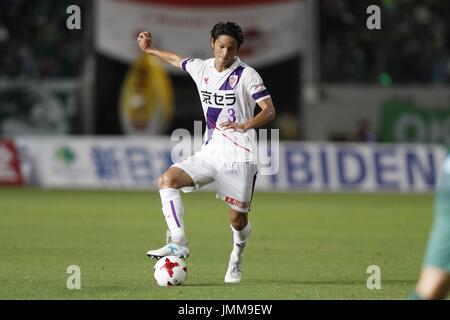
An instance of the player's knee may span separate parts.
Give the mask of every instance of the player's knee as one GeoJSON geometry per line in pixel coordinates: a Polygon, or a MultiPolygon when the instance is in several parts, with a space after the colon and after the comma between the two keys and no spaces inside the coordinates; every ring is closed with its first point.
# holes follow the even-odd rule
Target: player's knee
{"type": "Polygon", "coordinates": [[[240,213],[236,211],[237,212],[233,212],[230,216],[230,223],[235,230],[239,231],[245,228],[248,223],[247,216],[245,213],[240,213]]]}
{"type": "Polygon", "coordinates": [[[158,185],[159,189],[172,188],[178,188],[177,181],[176,177],[166,172],[160,176],[158,180],[158,185]]]}
{"type": "Polygon", "coordinates": [[[232,220],[231,224],[233,228],[237,231],[242,231],[240,230],[244,229],[245,225],[242,224],[244,223],[238,222],[233,222],[232,220]]]}

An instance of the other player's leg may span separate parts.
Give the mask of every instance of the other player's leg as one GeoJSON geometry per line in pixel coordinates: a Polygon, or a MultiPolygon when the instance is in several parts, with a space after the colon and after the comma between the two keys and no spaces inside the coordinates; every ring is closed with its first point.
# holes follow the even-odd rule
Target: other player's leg
{"type": "Polygon", "coordinates": [[[450,273],[449,273],[442,269],[437,267],[424,267],[422,271],[418,282],[416,287],[415,298],[420,299],[433,300],[444,299],[449,291],[450,287],[450,273]]]}
{"type": "Polygon", "coordinates": [[[194,182],[188,174],[180,168],[172,166],[165,172],[161,176],[158,181],[159,191],[161,197],[162,209],[170,235],[168,244],[160,249],[147,251],[147,255],[152,258],[158,259],[164,256],[173,255],[178,256],[183,258],[187,258],[189,254],[189,250],[187,244],[184,227],[184,208],[179,189],[185,187],[191,187],[195,186],[194,182]]]}
{"type": "Polygon", "coordinates": [[[414,293],[409,297],[415,299],[444,299],[450,290],[450,157],[449,155],[443,165],[443,170],[440,175],[436,194],[434,210],[434,219],[428,242],[422,270],[421,274],[414,293]]]}

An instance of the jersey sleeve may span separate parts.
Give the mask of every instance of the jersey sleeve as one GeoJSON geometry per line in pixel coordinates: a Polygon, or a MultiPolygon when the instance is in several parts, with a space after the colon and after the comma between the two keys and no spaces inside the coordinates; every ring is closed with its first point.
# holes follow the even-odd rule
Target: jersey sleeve
{"type": "Polygon", "coordinates": [[[264,84],[262,79],[258,73],[254,69],[250,69],[249,75],[248,75],[246,83],[246,87],[249,93],[252,97],[255,102],[257,103],[265,99],[270,98],[270,95],[267,89],[264,84]]]}
{"type": "Polygon", "coordinates": [[[202,71],[205,65],[206,61],[204,60],[198,59],[186,58],[182,60],[180,64],[180,68],[189,73],[193,80],[197,83],[198,81],[201,77],[202,71]]]}

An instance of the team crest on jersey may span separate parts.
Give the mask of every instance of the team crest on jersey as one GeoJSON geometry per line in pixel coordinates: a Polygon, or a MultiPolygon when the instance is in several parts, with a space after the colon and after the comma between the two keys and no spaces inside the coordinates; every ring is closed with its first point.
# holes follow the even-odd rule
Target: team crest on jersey
{"type": "Polygon", "coordinates": [[[231,88],[235,88],[234,87],[236,84],[238,80],[238,75],[231,75],[229,78],[229,86],[230,84],[231,88]]]}

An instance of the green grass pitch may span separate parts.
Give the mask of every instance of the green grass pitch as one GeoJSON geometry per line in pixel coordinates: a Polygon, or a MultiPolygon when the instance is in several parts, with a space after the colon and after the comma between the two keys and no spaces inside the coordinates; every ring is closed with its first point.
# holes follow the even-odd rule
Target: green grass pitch
{"type": "Polygon", "coordinates": [[[188,259],[188,280],[180,287],[159,288],[152,281],[153,261],[145,256],[146,251],[164,244],[165,224],[160,208],[159,194],[155,192],[17,189],[0,189],[0,299],[259,299],[404,299],[412,290],[419,274],[422,257],[432,219],[433,195],[331,194],[287,193],[255,193],[250,219],[253,227],[252,237],[245,252],[244,279],[239,285],[224,284],[223,279],[232,245],[227,206],[215,198],[213,193],[196,193],[182,195],[185,206],[185,222],[191,253],[188,259]],[[68,265],[78,265],[81,270],[81,290],[69,290],[66,286],[68,265]],[[371,265],[378,265],[381,269],[381,289],[369,290],[366,285],[369,275],[366,268],[371,265]]]}

